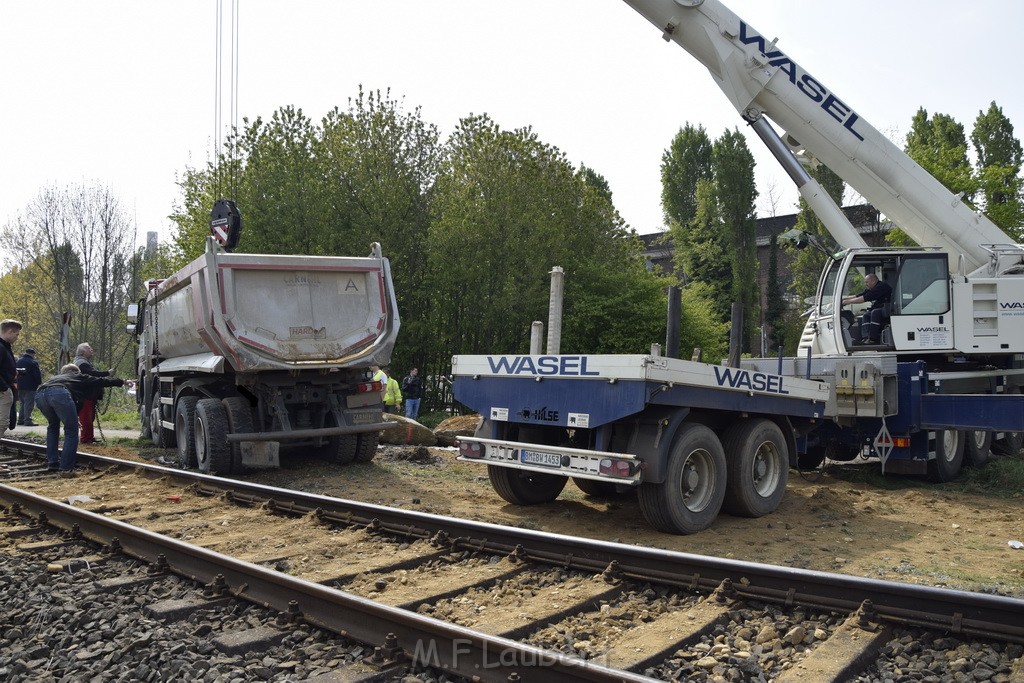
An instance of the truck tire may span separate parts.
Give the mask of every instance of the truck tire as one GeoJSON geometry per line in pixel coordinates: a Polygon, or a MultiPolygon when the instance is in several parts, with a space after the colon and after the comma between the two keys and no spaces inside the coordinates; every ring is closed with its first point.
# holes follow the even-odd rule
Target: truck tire
{"type": "Polygon", "coordinates": [[[582,492],[588,496],[596,498],[609,498],[614,497],[619,493],[616,484],[608,482],[575,477],[571,480],[582,492]]]}
{"type": "Polygon", "coordinates": [[[376,454],[379,443],[380,432],[365,432],[358,435],[356,450],[354,459],[356,463],[367,463],[372,461],[376,454]]]}
{"type": "Polygon", "coordinates": [[[197,460],[194,433],[196,406],[199,399],[194,396],[181,396],[177,402],[175,421],[175,432],[177,444],[178,464],[182,469],[196,468],[197,460]]]}
{"type": "Polygon", "coordinates": [[[993,452],[1003,455],[1014,457],[1019,455],[1021,450],[1024,445],[1024,432],[1005,432],[1002,438],[993,443],[993,452]]]}
{"type": "Polygon", "coordinates": [[[710,526],[720,511],[726,490],[727,465],[721,442],[712,430],[703,425],[692,423],[682,426],[674,441],[669,458],[665,481],[661,483],[644,483],[640,485],[638,496],[641,510],[648,523],[659,531],[675,534],[693,534],[710,526]]]}
{"type": "MultiPolygon", "coordinates": [[[[244,397],[234,396],[223,399],[223,404],[230,434],[243,433],[250,433],[255,431],[252,409],[249,403],[244,397]]],[[[247,473],[250,469],[243,464],[242,459],[241,444],[233,441],[230,445],[231,455],[231,472],[235,474],[247,473]]]]}
{"type": "MultiPolygon", "coordinates": [[[[344,465],[350,464],[355,460],[358,448],[358,434],[343,434],[327,437],[327,443],[320,450],[321,456],[332,464],[344,465]]],[[[337,427],[333,412],[328,411],[325,422],[326,427],[337,427]]]]}
{"type": "Polygon", "coordinates": [[[139,377],[137,387],[137,397],[142,399],[139,405],[140,426],[140,438],[145,439],[152,439],[152,428],[150,416],[151,410],[151,405],[147,403],[147,399],[152,400],[152,397],[148,395],[148,388],[144,381],[144,377],[139,377]]]}
{"type": "MultiPolygon", "coordinates": [[[[1024,432],[1004,432],[1001,438],[993,442],[992,451],[998,454],[1014,457],[1019,455],[1021,450],[1024,445],[1024,432]]],[[[1016,386],[1011,386],[1006,388],[1004,393],[1008,395],[1015,395],[1020,394],[1020,388],[1016,386]]]]}
{"type": "Polygon", "coordinates": [[[555,500],[564,488],[568,480],[566,476],[541,473],[497,466],[488,465],[488,475],[492,487],[499,496],[510,503],[518,505],[531,505],[547,503],[555,500]]]}
{"type": "Polygon", "coordinates": [[[232,455],[227,440],[228,428],[227,413],[220,399],[206,398],[198,401],[195,408],[194,439],[198,468],[201,472],[218,475],[226,475],[231,473],[232,455]]]}
{"type": "Polygon", "coordinates": [[[965,432],[951,429],[934,432],[934,459],[930,459],[928,463],[928,479],[934,482],[948,482],[957,478],[962,468],[964,457],[965,432]]]}
{"type": "Polygon", "coordinates": [[[776,510],[784,496],[788,477],[789,457],[785,437],[777,424],[770,420],[753,418],[741,421],[737,427],[730,428],[722,442],[727,466],[727,483],[723,506],[724,511],[737,516],[750,517],[761,517],[776,510]]]}
{"type": "Polygon", "coordinates": [[[174,448],[176,444],[175,434],[173,430],[164,428],[161,424],[163,417],[163,407],[160,401],[159,391],[155,390],[150,405],[149,417],[150,423],[150,437],[155,447],[163,448],[174,448]]]}
{"type": "Polygon", "coordinates": [[[965,432],[965,452],[964,459],[966,465],[974,467],[982,467],[987,463],[991,456],[993,437],[993,433],[988,431],[974,430],[965,432]]]}

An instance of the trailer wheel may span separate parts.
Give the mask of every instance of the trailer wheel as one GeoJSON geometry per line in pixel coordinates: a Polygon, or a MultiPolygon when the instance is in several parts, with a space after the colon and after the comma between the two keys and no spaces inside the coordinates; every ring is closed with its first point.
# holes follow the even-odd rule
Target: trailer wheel
{"type": "Polygon", "coordinates": [[[638,493],[641,510],[648,523],[660,531],[676,534],[691,534],[707,528],[713,522],[721,508],[726,488],[726,461],[721,443],[713,431],[706,426],[692,423],[683,425],[672,446],[665,482],[641,484],[638,493]]]}
{"type": "Polygon", "coordinates": [[[964,433],[953,429],[948,429],[934,432],[934,459],[930,459],[928,463],[928,478],[935,482],[948,482],[954,480],[959,474],[963,464],[964,456],[964,433]]]}
{"type": "Polygon", "coordinates": [[[565,476],[541,473],[497,466],[488,465],[488,474],[491,485],[501,498],[512,504],[521,505],[532,505],[552,502],[561,492],[569,479],[565,476]]]}
{"type": "Polygon", "coordinates": [[[619,493],[617,485],[609,482],[573,477],[572,481],[582,492],[588,496],[596,498],[608,498],[615,497],[619,493]]]}
{"type": "Polygon", "coordinates": [[[727,485],[722,509],[734,515],[748,517],[761,517],[776,510],[784,495],[788,478],[788,466],[789,460],[785,437],[776,423],[766,419],[748,419],[740,422],[738,427],[730,429],[723,440],[727,466],[727,485]]]}
{"type": "Polygon", "coordinates": [[[968,466],[981,467],[987,463],[991,456],[993,437],[993,433],[988,431],[977,430],[965,432],[965,462],[968,466]]]}
{"type": "Polygon", "coordinates": [[[220,399],[206,398],[198,401],[195,411],[194,439],[198,468],[201,472],[219,475],[230,474],[232,461],[231,450],[227,440],[228,430],[227,413],[220,399]]]}
{"type": "Polygon", "coordinates": [[[178,401],[175,420],[175,433],[177,442],[178,464],[183,469],[193,468],[197,467],[196,442],[194,436],[194,430],[196,410],[196,405],[199,399],[194,396],[181,396],[178,401]]]}
{"type": "Polygon", "coordinates": [[[355,463],[367,463],[373,460],[376,454],[379,443],[380,432],[365,432],[358,435],[357,444],[355,454],[355,463]]]}
{"type": "MultiPolygon", "coordinates": [[[[222,401],[226,415],[230,434],[243,433],[250,433],[255,431],[252,409],[248,401],[239,395],[226,398],[222,401]]],[[[231,455],[231,467],[230,471],[234,474],[241,474],[250,470],[242,462],[241,443],[233,441],[230,445],[231,455]]]]}

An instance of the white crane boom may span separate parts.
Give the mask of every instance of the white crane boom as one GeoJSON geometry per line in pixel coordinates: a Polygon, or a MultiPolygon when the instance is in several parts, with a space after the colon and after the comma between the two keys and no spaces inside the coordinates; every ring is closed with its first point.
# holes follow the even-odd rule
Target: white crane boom
{"type": "MultiPolygon", "coordinates": [[[[716,82],[743,118],[754,123],[764,114],[784,130],[783,140],[795,154],[805,150],[831,169],[922,246],[939,247],[950,254],[952,265],[962,253],[969,272],[990,263],[992,255],[983,245],[1009,245],[1013,241],[988,218],[972,210],[871,125],[821,81],[776,47],[775,40],[770,41],[717,0],[624,0],[663,32],[663,37],[680,45],[707,68],[716,82]]],[[[833,235],[843,246],[855,246],[848,235],[833,235]]],[[[824,220],[832,231],[834,223],[824,220]]]]}

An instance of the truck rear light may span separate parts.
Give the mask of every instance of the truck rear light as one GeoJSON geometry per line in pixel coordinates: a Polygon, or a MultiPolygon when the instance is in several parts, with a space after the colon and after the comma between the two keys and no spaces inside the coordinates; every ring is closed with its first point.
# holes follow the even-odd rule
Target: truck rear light
{"type": "Polygon", "coordinates": [[[628,461],[605,458],[600,461],[599,472],[606,475],[627,478],[632,476],[635,471],[633,465],[628,461]]]}
{"type": "Polygon", "coordinates": [[[376,381],[377,382],[363,383],[358,384],[358,392],[361,393],[376,392],[380,392],[384,391],[384,387],[382,382],[376,381]]]}
{"type": "Polygon", "coordinates": [[[471,442],[460,442],[459,447],[459,454],[463,457],[477,459],[482,458],[484,454],[484,448],[482,444],[471,442]]]}
{"type": "Polygon", "coordinates": [[[892,445],[895,447],[905,448],[910,447],[911,439],[908,437],[892,437],[892,445]]]}

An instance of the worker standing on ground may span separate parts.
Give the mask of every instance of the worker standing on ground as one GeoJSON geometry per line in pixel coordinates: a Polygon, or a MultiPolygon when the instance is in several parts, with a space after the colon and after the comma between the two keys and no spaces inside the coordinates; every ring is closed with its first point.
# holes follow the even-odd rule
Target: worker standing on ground
{"type": "Polygon", "coordinates": [[[388,366],[384,366],[382,369],[387,378],[386,389],[384,399],[385,411],[394,414],[399,414],[402,402],[402,393],[398,381],[392,377],[388,366]]]}
{"type": "Polygon", "coordinates": [[[14,389],[17,379],[16,361],[13,353],[12,344],[17,341],[23,324],[15,320],[8,319],[0,322],[0,437],[4,436],[10,424],[8,417],[14,405],[14,389]]]}
{"type": "MultiPolygon", "coordinates": [[[[95,417],[95,408],[97,401],[103,396],[101,388],[94,397],[83,400],[79,410],[79,421],[81,429],[80,440],[81,444],[95,443],[93,424],[95,417]]],[[[94,355],[94,351],[89,343],[84,342],[78,345],[75,358],[73,364],[78,367],[81,373],[94,377],[106,377],[110,375],[110,371],[100,371],[92,365],[91,360],[94,355]]]]}
{"type": "Polygon", "coordinates": [[[87,400],[95,401],[102,392],[104,387],[123,386],[124,380],[119,378],[95,377],[81,373],[77,365],[69,364],[61,367],[61,372],[40,385],[36,394],[36,403],[48,422],[47,435],[47,462],[49,471],[60,471],[60,477],[73,477],[73,470],[77,460],[77,449],[79,442],[79,428],[80,406],[87,400]],[[65,427],[65,440],[59,459],[57,449],[61,424],[65,427]]]}
{"type": "Polygon", "coordinates": [[[31,348],[26,348],[22,356],[18,360],[16,364],[18,371],[18,396],[20,404],[20,408],[17,421],[19,425],[30,426],[36,425],[32,419],[32,414],[35,404],[35,394],[42,380],[41,371],[35,357],[37,352],[31,348]]]}
{"type": "Polygon", "coordinates": [[[422,395],[422,387],[421,380],[418,376],[418,368],[413,367],[409,372],[409,375],[403,379],[401,387],[402,394],[405,401],[405,416],[410,419],[416,420],[418,416],[419,408],[422,395]]]}

